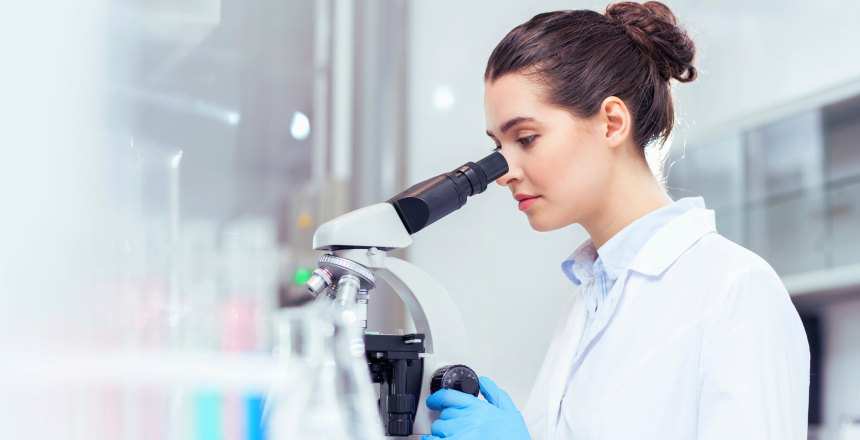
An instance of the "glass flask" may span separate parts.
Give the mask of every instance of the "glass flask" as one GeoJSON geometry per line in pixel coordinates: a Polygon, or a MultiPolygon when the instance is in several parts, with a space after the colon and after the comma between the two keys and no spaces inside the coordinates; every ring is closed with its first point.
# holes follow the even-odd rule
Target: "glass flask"
{"type": "Polygon", "coordinates": [[[292,431],[297,425],[296,421],[302,412],[302,404],[308,399],[311,385],[307,378],[312,376],[320,363],[323,347],[322,334],[320,330],[321,322],[318,315],[302,309],[282,309],[275,318],[275,332],[278,344],[275,353],[278,360],[278,366],[275,381],[266,398],[263,417],[274,440],[292,438],[292,431]]]}
{"type": "Polygon", "coordinates": [[[357,440],[377,440],[383,438],[377,403],[364,353],[364,343],[357,327],[344,323],[342,312],[322,311],[315,307],[306,307],[301,309],[285,311],[280,316],[279,330],[281,359],[279,363],[278,380],[269,398],[266,415],[270,438],[274,440],[334,439],[357,440]]]}

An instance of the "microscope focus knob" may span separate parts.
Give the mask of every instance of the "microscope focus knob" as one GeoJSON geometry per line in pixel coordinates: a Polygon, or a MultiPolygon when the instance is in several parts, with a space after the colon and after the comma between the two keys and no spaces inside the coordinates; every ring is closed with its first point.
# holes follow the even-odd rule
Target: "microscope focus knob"
{"type": "Polygon", "coordinates": [[[477,397],[479,393],[479,384],[477,374],[470,368],[464,365],[453,365],[443,367],[436,370],[433,375],[430,382],[430,390],[431,394],[441,389],[451,389],[476,396],[477,397]]]}

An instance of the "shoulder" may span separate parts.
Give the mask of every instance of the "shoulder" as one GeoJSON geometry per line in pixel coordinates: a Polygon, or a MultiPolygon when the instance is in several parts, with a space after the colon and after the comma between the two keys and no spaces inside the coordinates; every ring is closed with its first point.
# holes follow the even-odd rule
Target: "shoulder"
{"type": "Polygon", "coordinates": [[[784,290],[783,286],[779,277],[772,267],[762,258],[753,252],[735,243],[716,233],[711,233],[705,235],[679,257],[673,266],[688,271],[694,267],[699,269],[695,271],[702,281],[706,280],[712,283],[722,284],[734,282],[743,277],[755,276],[767,280],[784,290]]]}
{"type": "Polygon", "coordinates": [[[670,270],[676,281],[689,286],[689,291],[698,292],[702,297],[703,305],[714,314],[741,314],[751,317],[762,314],[771,315],[775,313],[796,317],[797,313],[779,276],[765,260],[753,252],[734,243],[716,233],[711,233],[704,236],[679,257],[670,270]]]}
{"type": "Polygon", "coordinates": [[[711,233],[705,236],[676,261],[681,266],[688,264],[704,267],[696,281],[704,286],[706,308],[711,321],[726,324],[746,326],[748,330],[757,329],[762,330],[767,327],[782,329],[777,333],[805,340],[803,329],[797,312],[786,289],[777,273],[763,258],[715,233],[711,233]]]}

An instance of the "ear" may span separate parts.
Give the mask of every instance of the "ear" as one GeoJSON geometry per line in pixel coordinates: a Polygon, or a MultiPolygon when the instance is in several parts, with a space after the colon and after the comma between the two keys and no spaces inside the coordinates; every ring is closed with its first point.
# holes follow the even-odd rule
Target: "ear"
{"type": "Polygon", "coordinates": [[[626,106],[622,100],[614,96],[610,96],[603,101],[600,110],[600,114],[602,121],[605,125],[604,135],[609,146],[614,148],[622,144],[629,137],[632,121],[631,116],[626,106]]]}

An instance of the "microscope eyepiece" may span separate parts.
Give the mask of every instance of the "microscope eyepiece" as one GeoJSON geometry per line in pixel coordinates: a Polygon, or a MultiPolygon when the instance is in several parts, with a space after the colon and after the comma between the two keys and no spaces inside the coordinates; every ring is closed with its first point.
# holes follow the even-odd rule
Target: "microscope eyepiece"
{"type": "Polygon", "coordinates": [[[476,163],[483,171],[486,176],[488,182],[494,181],[508,172],[509,168],[505,158],[500,152],[494,152],[486,157],[476,162],[476,163]]]}
{"type": "Polygon", "coordinates": [[[387,201],[394,206],[409,234],[413,234],[465,205],[468,197],[484,192],[490,182],[494,181],[508,172],[508,165],[504,157],[498,152],[494,152],[476,163],[469,162],[451,172],[440,175],[415,185],[398,195],[387,201]]]}

